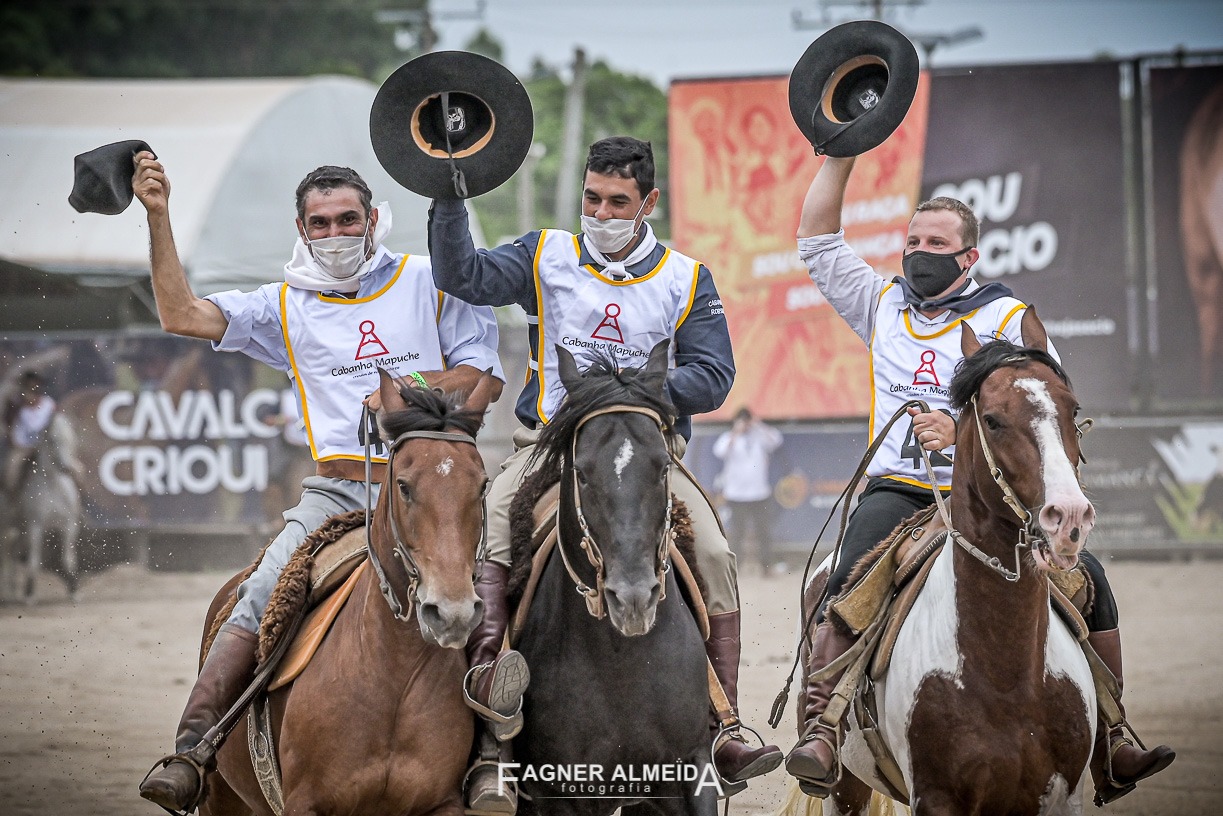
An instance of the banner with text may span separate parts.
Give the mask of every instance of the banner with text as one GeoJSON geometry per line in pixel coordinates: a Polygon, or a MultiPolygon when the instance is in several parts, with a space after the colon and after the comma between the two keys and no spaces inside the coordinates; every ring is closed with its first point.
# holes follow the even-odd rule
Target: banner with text
{"type": "Polygon", "coordinates": [[[88,476],[82,483],[86,523],[89,527],[238,530],[275,519],[300,493],[300,480],[313,472],[313,462],[297,424],[298,414],[294,395],[284,375],[239,354],[214,354],[206,342],[163,335],[136,335],[114,332],[86,336],[69,333],[0,336],[0,378],[6,403],[14,398],[16,383],[22,371],[38,371],[47,383],[47,391],[76,432],[77,454],[88,476]]]}
{"type": "MultiPolygon", "coordinates": [[[[798,257],[795,236],[803,198],[820,162],[788,113],[788,77],[769,78],[679,81],[671,85],[669,108],[670,187],[673,241],[676,248],[707,264],[716,279],[732,335],[737,371],[735,387],[722,409],[706,418],[726,418],[744,404],[762,418],[818,418],[864,416],[870,407],[869,370],[865,346],[821,296],[798,257]]],[[[846,198],[844,219],[847,241],[886,278],[899,273],[906,228],[919,190],[929,84],[924,75],[905,123],[881,146],[859,158],[846,198]]]]}

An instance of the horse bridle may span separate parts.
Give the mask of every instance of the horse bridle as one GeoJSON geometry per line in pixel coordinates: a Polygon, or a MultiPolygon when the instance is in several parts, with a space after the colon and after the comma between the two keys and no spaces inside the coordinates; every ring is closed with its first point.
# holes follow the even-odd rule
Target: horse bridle
{"type": "MultiPolygon", "coordinates": [[[[983,454],[992,479],[1002,491],[1004,501],[1021,522],[1019,537],[1014,549],[1015,567],[1013,571],[1005,567],[999,558],[987,554],[967,540],[952,525],[950,516],[940,492],[937,488],[933,491],[938,510],[951,538],[971,555],[1012,583],[1020,579],[1021,550],[1048,545],[1048,541],[1038,522],[1038,518],[1018,497],[1000,468],[984,434],[976,394],[971,399],[976,430],[983,454]]],[[[1075,424],[1076,433],[1080,439],[1094,424],[1090,418],[1075,424]]],[[[921,448],[932,484],[936,484],[928,452],[921,448]]]]}
{"type": "MultiPolygon", "coordinates": [[[[365,539],[368,558],[378,578],[380,590],[395,618],[403,623],[411,620],[420,581],[420,571],[410,548],[403,540],[393,507],[387,508],[394,545],[393,554],[399,560],[408,579],[406,605],[401,604],[389,580],[372,543],[372,462],[370,454],[371,437],[367,433],[365,444],[366,492],[365,517],[365,539]]],[[[477,445],[473,436],[460,432],[418,430],[402,433],[388,445],[385,486],[394,484],[394,454],[402,444],[413,439],[429,439],[477,445]]],[[[487,544],[487,526],[486,487],[485,496],[481,496],[482,529],[472,576],[474,583],[480,572],[481,563],[485,559],[487,544]]]]}
{"type": "MultiPolygon", "coordinates": [[[[580,420],[574,431],[569,456],[575,510],[582,537],[579,544],[595,572],[595,584],[592,588],[576,573],[567,555],[561,535],[561,525],[558,517],[556,546],[560,553],[564,567],[575,584],[578,593],[584,597],[589,613],[598,620],[606,616],[605,590],[605,566],[602,554],[583,513],[580,486],[578,482],[576,463],[576,449],[578,436],[582,427],[593,418],[614,413],[635,413],[650,417],[662,432],[664,428],[663,420],[658,413],[648,408],[626,405],[612,405],[589,413],[580,420]]],[[[665,599],[665,575],[669,568],[668,554],[673,537],[672,512],[671,471],[669,462],[666,477],[666,506],[663,531],[656,552],[657,576],[661,588],[659,601],[665,599]]]]}

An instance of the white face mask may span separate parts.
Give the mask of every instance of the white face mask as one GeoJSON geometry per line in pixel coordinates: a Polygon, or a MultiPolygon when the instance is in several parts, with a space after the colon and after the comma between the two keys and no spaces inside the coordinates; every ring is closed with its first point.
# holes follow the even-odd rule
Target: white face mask
{"type": "Polygon", "coordinates": [[[367,246],[369,227],[367,222],[366,232],[359,236],[337,236],[311,240],[307,239],[307,244],[315,261],[323,272],[336,280],[348,280],[359,272],[368,252],[367,246]]]}
{"type": "Polygon", "coordinates": [[[614,219],[600,220],[594,216],[580,215],[583,233],[594,248],[605,255],[618,252],[629,244],[637,232],[637,218],[644,208],[645,199],[633,219],[614,219]]]}

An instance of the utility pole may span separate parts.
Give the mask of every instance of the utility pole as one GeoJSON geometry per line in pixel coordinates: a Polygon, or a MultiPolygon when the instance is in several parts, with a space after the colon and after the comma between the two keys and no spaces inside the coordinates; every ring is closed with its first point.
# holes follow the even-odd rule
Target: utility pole
{"type": "Polygon", "coordinates": [[[572,80],[566,92],[559,168],[556,193],[556,208],[554,214],[554,225],[561,229],[573,224],[578,220],[578,199],[579,169],[587,67],[584,50],[578,46],[574,51],[572,80]]]}

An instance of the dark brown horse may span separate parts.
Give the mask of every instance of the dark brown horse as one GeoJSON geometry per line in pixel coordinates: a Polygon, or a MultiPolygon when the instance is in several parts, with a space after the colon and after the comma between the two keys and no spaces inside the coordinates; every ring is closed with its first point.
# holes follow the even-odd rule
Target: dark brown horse
{"type": "MultiPolygon", "coordinates": [[[[943,549],[899,634],[886,674],[857,692],[873,694],[878,732],[897,763],[901,793],[916,815],[1080,814],[1096,718],[1096,689],[1084,653],[1066,625],[1051,611],[1047,572],[1073,568],[1094,524],[1094,510],[1080,488],[1075,467],[1081,453],[1074,417],[1079,407],[1062,368],[1046,353],[1047,335],[1031,308],[1022,320],[1026,349],[1001,341],[981,345],[970,330],[963,333],[964,360],[951,384],[951,401],[960,411],[950,506],[956,536],[943,549]]],[[[845,773],[826,802],[832,814],[867,814],[872,789],[886,795],[889,784],[867,745],[860,710],[850,707],[842,755],[845,773]]],[[[806,605],[819,596],[819,574],[806,594],[806,605]]]]}
{"type": "Polygon", "coordinates": [[[606,816],[622,809],[623,814],[676,814],[714,816],[721,787],[712,765],[706,656],[699,627],[684,601],[667,555],[671,520],[670,459],[666,437],[674,420],[674,409],[665,394],[669,341],[656,344],[644,368],[621,368],[611,359],[598,359],[582,373],[567,350],[558,345],[560,377],[567,390],[566,400],[540,435],[541,471],[560,475],[559,548],[544,569],[517,645],[531,666],[532,681],[524,699],[524,729],[514,742],[514,776],[530,798],[519,802],[520,813],[606,816]]]}
{"type": "MultiPolygon", "coordinates": [[[[462,679],[467,667],[463,646],[483,611],[472,584],[478,547],[482,541],[485,468],[473,440],[490,399],[491,378],[486,374],[463,405],[430,391],[396,387],[385,374],[380,388],[382,433],[391,442],[387,472],[371,523],[368,545],[388,578],[389,592],[385,597],[373,570],[367,568],[313,659],[292,683],[272,692],[269,701],[282,776],[285,814],[462,814],[461,782],[472,741],[473,716],[462,700],[462,679]]],[[[201,811],[206,814],[272,814],[253,770],[245,717],[220,749],[201,811]]],[[[214,601],[213,615],[228,595],[229,586],[214,601]]]]}

